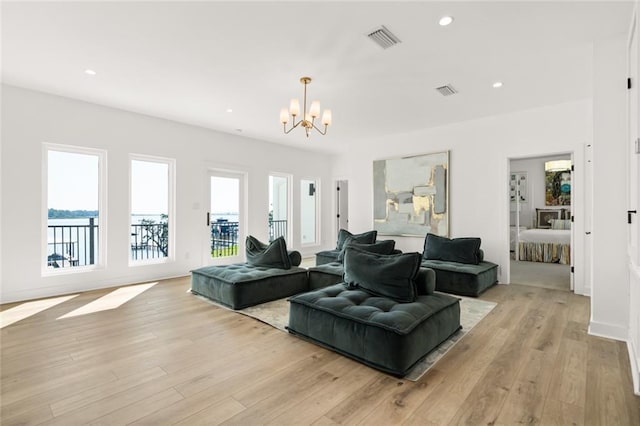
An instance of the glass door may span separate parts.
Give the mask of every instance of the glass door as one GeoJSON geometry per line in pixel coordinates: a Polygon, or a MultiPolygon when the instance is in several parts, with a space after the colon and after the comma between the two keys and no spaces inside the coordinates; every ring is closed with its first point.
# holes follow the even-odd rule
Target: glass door
{"type": "Polygon", "coordinates": [[[239,173],[216,171],[210,171],[208,178],[209,194],[207,218],[207,246],[205,260],[205,264],[226,263],[239,262],[244,253],[244,233],[243,216],[244,208],[242,200],[244,199],[244,176],[239,173]]]}

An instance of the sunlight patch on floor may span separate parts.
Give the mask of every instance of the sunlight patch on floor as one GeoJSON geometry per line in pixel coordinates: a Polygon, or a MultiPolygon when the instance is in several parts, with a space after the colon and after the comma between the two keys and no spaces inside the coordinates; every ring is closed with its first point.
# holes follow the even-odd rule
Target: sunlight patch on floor
{"type": "Polygon", "coordinates": [[[4,311],[0,312],[0,328],[2,328],[29,317],[78,296],[77,294],[65,296],[26,302],[4,311]]]}
{"type": "Polygon", "coordinates": [[[115,290],[110,293],[58,318],[61,319],[73,317],[109,310],[115,309],[157,284],[157,282],[149,283],[123,287],[115,290]]]}

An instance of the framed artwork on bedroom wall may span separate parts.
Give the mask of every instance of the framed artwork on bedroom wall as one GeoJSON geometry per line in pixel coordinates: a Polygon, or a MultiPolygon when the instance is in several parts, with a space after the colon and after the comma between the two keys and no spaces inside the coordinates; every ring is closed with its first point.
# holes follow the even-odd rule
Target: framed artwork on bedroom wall
{"type": "Polygon", "coordinates": [[[542,229],[551,229],[552,225],[552,220],[556,220],[561,219],[561,213],[562,213],[561,209],[536,209],[536,220],[537,228],[542,229]]]}
{"type": "Polygon", "coordinates": [[[571,172],[571,160],[554,160],[545,162],[545,206],[571,206],[571,191],[572,187],[571,172]]]}
{"type": "Polygon", "coordinates": [[[440,152],[406,157],[377,160],[373,161],[373,203],[374,229],[381,235],[412,236],[424,236],[428,233],[449,237],[449,151],[440,152]]]}

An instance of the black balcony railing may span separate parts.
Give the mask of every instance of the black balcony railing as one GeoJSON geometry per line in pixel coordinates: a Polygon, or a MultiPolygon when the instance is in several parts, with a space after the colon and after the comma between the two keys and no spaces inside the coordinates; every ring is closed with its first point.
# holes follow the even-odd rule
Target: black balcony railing
{"type": "Polygon", "coordinates": [[[131,224],[131,260],[140,260],[164,258],[168,256],[168,223],[141,223],[139,224],[131,224]]]}
{"type": "Polygon", "coordinates": [[[60,268],[91,265],[96,263],[98,252],[98,226],[95,222],[95,218],[89,218],[89,225],[48,225],[48,242],[47,265],[53,268],[60,268]]]}
{"type": "MultiPolygon", "coordinates": [[[[239,222],[230,222],[224,219],[218,219],[211,223],[211,257],[217,257],[234,256],[238,255],[238,236],[239,222]]],[[[287,220],[269,220],[269,242],[281,236],[287,238],[287,220]]]]}
{"type": "Polygon", "coordinates": [[[230,222],[226,219],[217,219],[216,221],[211,223],[211,257],[219,257],[234,256],[238,254],[238,236],[239,222],[230,222]]]}
{"type": "Polygon", "coordinates": [[[287,239],[287,220],[269,220],[269,240],[270,242],[281,236],[287,239]]]}

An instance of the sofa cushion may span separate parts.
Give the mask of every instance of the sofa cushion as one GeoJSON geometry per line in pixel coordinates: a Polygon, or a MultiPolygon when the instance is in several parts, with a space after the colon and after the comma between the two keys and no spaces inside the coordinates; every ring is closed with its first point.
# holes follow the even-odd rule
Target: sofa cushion
{"type": "Polygon", "coordinates": [[[254,237],[249,235],[246,239],[246,251],[247,263],[254,266],[260,266],[273,268],[290,269],[292,265],[291,260],[287,251],[286,243],[283,237],[279,237],[270,243],[268,244],[264,244],[254,237]]]}
{"type": "Polygon", "coordinates": [[[470,264],[477,264],[481,261],[479,252],[482,239],[470,237],[450,239],[445,237],[438,236],[434,234],[428,233],[425,239],[424,245],[423,256],[424,260],[438,260],[470,264]]]}
{"type": "Polygon", "coordinates": [[[340,229],[338,235],[338,239],[337,243],[336,250],[342,250],[345,243],[348,237],[353,237],[357,243],[366,244],[371,244],[375,242],[377,237],[377,230],[370,231],[359,234],[354,234],[344,229],[340,229]]]}
{"type": "Polygon", "coordinates": [[[369,244],[363,243],[358,243],[356,238],[352,237],[348,237],[344,243],[343,248],[340,252],[338,256],[338,262],[344,262],[344,252],[347,247],[356,247],[369,252],[373,253],[389,255],[393,253],[395,248],[395,240],[387,240],[377,241],[373,243],[369,244]]]}
{"type": "Polygon", "coordinates": [[[382,255],[373,253],[354,247],[347,247],[344,260],[344,282],[352,288],[360,288],[370,293],[390,298],[402,302],[413,302],[416,297],[416,285],[415,281],[420,267],[421,258],[419,253],[407,253],[391,255],[382,255]]]}

